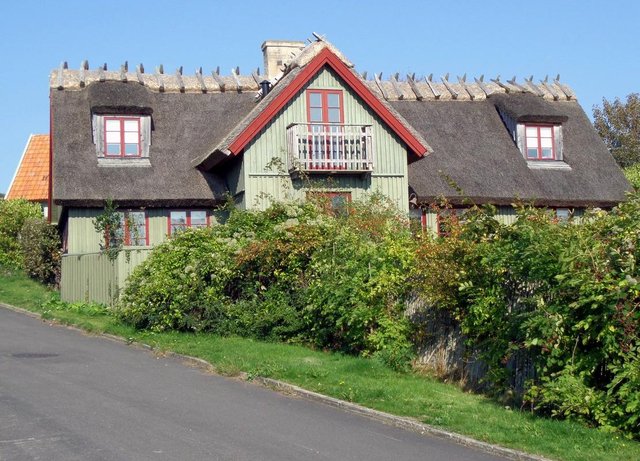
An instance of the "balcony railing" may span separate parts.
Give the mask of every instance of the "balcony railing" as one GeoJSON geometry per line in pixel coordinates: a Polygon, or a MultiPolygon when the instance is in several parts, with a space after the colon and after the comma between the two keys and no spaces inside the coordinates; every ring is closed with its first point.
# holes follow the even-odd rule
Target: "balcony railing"
{"type": "Polygon", "coordinates": [[[291,124],[287,128],[289,171],[348,173],[357,172],[361,173],[372,172],[374,168],[374,150],[371,125],[324,124],[314,123],[312,124],[291,124]]]}

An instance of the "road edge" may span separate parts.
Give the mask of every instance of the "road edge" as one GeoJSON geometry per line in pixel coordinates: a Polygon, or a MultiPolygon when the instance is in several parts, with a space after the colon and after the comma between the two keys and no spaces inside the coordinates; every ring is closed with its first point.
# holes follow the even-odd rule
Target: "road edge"
{"type": "MultiPolygon", "coordinates": [[[[399,416],[365,407],[361,405],[328,396],[288,383],[270,378],[257,376],[249,377],[246,373],[242,373],[238,376],[244,381],[251,382],[284,394],[294,395],[376,420],[383,423],[424,435],[430,435],[449,440],[461,445],[488,453],[502,456],[508,459],[519,461],[552,461],[551,459],[485,442],[460,434],[431,426],[412,418],[399,416]]],[[[53,325],[59,325],[82,333],[86,333],[121,343],[125,345],[136,345],[148,350],[155,350],[152,346],[107,333],[89,332],[76,326],[63,324],[52,319],[42,319],[42,314],[0,302],[0,307],[34,318],[43,320],[53,325]]],[[[191,366],[202,369],[208,372],[215,371],[215,366],[204,359],[170,351],[165,351],[163,355],[186,362],[191,366]]]]}

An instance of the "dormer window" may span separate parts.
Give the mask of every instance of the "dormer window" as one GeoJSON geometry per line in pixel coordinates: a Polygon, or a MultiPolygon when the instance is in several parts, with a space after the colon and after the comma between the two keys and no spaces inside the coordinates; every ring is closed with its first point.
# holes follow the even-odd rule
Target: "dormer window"
{"type": "Polygon", "coordinates": [[[141,154],[140,146],[141,142],[140,117],[104,117],[105,149],[105,156],[110,157],[139,157],[141,154]]]}
{"type": "Polygon", "coordinates": [[[93,140],[96,150],[98,165],[108,167],[135,166],[147,167],[151,165],[149,159],[149,148],[151,144],[151,119],[150,115],[128,114],[93,114],[93,140]]]}
{"type": "Polygon", "coordinates": [[[525,124],[525,148],[527,160],[556,160],[554,136],[554,130],[553,126],[545,125],[539,125],[525,124]]]}

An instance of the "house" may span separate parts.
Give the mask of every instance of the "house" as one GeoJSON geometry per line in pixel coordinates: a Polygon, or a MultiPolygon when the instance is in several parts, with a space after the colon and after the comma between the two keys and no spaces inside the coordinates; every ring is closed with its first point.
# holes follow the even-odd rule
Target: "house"
{"type": "Polygon", "coordinates": [[[38,203],[41,207],[45,218],[49,218],[50,178],[50,139],[48,134],[31,134],[28,140],[19,163],[11,182],[5,198],[8,200],[15,199],[24,199],[38,203]]]}
{"type": "Polygon", "coordinates": [[[77,71],[62,65],[50,77],[53,159],[53,201],[60,210],[58,221],[65,239],[61,291],[64,300],[89,299],[111,303],[133,267],[146,257],[150,249],[180,228],[212,225],[225,217],[217,210],[230,196],[241,210],[266,208],[270,200],[302,200],[319,193],[336,202],[356,200],[378,191],[386,196],[404,212],[419,216],[426,227],[436,229],[437,217],[429,205],[443,197],[456,206],[464,206],[463,196],[476,203],[495,203],[503,220],[513,217],[512,202],[518,199],[558,209],[560,213],[579,212],[589,206],[611,207],[623,199],[629,186],[568,87],[556,80],[538,83],[494,80],[456,81],[392,77],[384,82],[378,75],[368,81],[339,50],[321,37],[307,45],[302,42],[267,41],[262,45],[265,74],[241,75],[237,68],[227,77],[217,72],[186,75],[181,69],[167,75],[160,66],[154,73],[145,73],[142,64],[131,71],[126,64],[114,72],[103,67],[91,71],[85,61],[77,71]],[[127,250],[113,263],[99,253],[103,238],[92,224],[108,198],[117,203],[126,226],[124,241],[127,250]]]}

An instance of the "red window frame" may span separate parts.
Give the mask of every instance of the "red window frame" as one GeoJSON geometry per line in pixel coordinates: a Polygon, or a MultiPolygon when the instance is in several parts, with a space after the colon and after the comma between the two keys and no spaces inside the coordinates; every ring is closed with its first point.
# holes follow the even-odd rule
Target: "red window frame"
{"type": "Polygon", "coordinates": [[[105,116],[103,124],[104,142],[104,153],[105,157],[121,158],[128,157],[141,157],[141,146],[142,142],[141,137],[141,122],[140,117],[130,116],[105,116]],[[125,121],[130,121],[132,120],[137,121],[137,132],[138,136],[137,149],[137,154],[125,154],[125,121]],[[120,127],[119,131],[120,137],[120,154],[111,154],[108,152],[107,131],[107,122],[116,120],[120,123],[120,127]]]}
{"type": "Polygon", "coordinates": [[[186,221],[185,228],[193,228],[191,220],[191,212],[204,212],[206,216],[206,222],[205,226],[196,226],[196,228],[203,227],[210,227],[210,214],[207,210],[201,209],[188,210],[182,209],[169,210],[167,217],[168,228],[168,235],[172,235],[172,226],[171,215],[172,213],[183,212],[186,214],[186,221]]]}
{"type": "Polygon", "coordinates": [[[330,212],[337,215],[344,211],[337,207],[333,200],[336,198],[341,197],[345,199],[345,206],[347,213],[349,209],[349,205],[352,201],[352,193],[349,191],[345,191],[341,192],[337,191],[325,191],[327,192],[319,191],[308,191],[307,194],[307,198],[317,198],[321,200],[325,200],[328,202],[326,204],[322,203],[326,212],[330,212]]]}
{"type": "MultiPolygon", "coordinates": [[[[525,124],[525,159],[534,161],[538,160],[547,161],[552,161],[557,159],[557,155],[556,153],[554,125],[540,124],[525,124]],[[542,143],[541,128],[550,128],[551,132],[551,157],[543,157],[542,152],[542,143]],[[530,157],[529,154],[528,139],[530,138],[527,134],[527,129],[536,129],[537,135],[537,157],[530,157]]],[[[546,136],[545,139],[549,139],[546,136]]]]}
{"type": "MultiPolygon", "coordinates": [[[[344,104],[343,91],[339,89],[308,89],[306,92],[307,114],[307,120],[310,125],[310,135],[308,140],[309,146],[317,145],[318,141],[317,135],[313,134],[313,125],[328,126],[333,125],[337,127],[344,123],[344,104]],[[329,95],[337,95],[339,103],[339,121],[335,122],[331,122],[329,116],[329,95]],[[321,110],[321,120],[312,121],[311,113],[313,108],[319,108],[316,106],[312,106],[311,101],[311,96],[315,94],[320,95],[321,102],[319,107],[321,110]]],[[[311,169],[329,170],[342,169],[346,166],[342,164],[337,164],[331,161],[333,156],[338,155],[340,148],[339,146],[334,146],[331,139],[331,136],[327,136],[323,141],[321,137],[319,143],[324,143],[324,155],[326,162],[314,162],[310,163],[311,169]]],[[[315,151],[310,148],[309,153],[310,157],[313,157],[315,151]]],[[[309,158],[309,160],[320,160],[315,158],[309,158]]]]}
{"type": "Polygon", "coordinates": [[[124,229],[125,233],[124,238],[124,244],[127,246],[132,246],[131,239],[131,230],[129,225],[130,221],[128,218],[130,213],[144,213],[144,224],[145,232],[144,241],[145,241],[144,245],[135,244],[135,246],[149,246],[149,217],[146,211],[142,210],[129,210],[125,212],[125,224],[124,229]]]}
{"type": "Polygon", "coordinates": [[[307,111],[307,117],[308,123],[339,124],[344,123],[344,114],[343,91],[338,89],[309,89],[306,91],[307,111]],[[335,94],[339,96],[340,122],[329,122],[329,114],[328,95],[330,94],[335,94]],[[312,121],[311,116],[311,94],[320,94],[321,98],[322,120],[320,121],[312,121]]]}
{"type": "MultiPolygon", "coordinates": [[[[149,218],[148,213],[144,210],[125,210],[117,212],[121,215],[121,224],[123,232],[122,237],[122,244],[125,246],[149,246],[149,218]],[[137,244],[132,244],[132,234],[129,223],[130,223],[129,216],[130,213],[144,213],[144,224],[145,232],[143,245],[137,244]]],[[[106,247],[110,247],[110,239],[109,232],[105,231],[104,239],[106,247]]]]}

